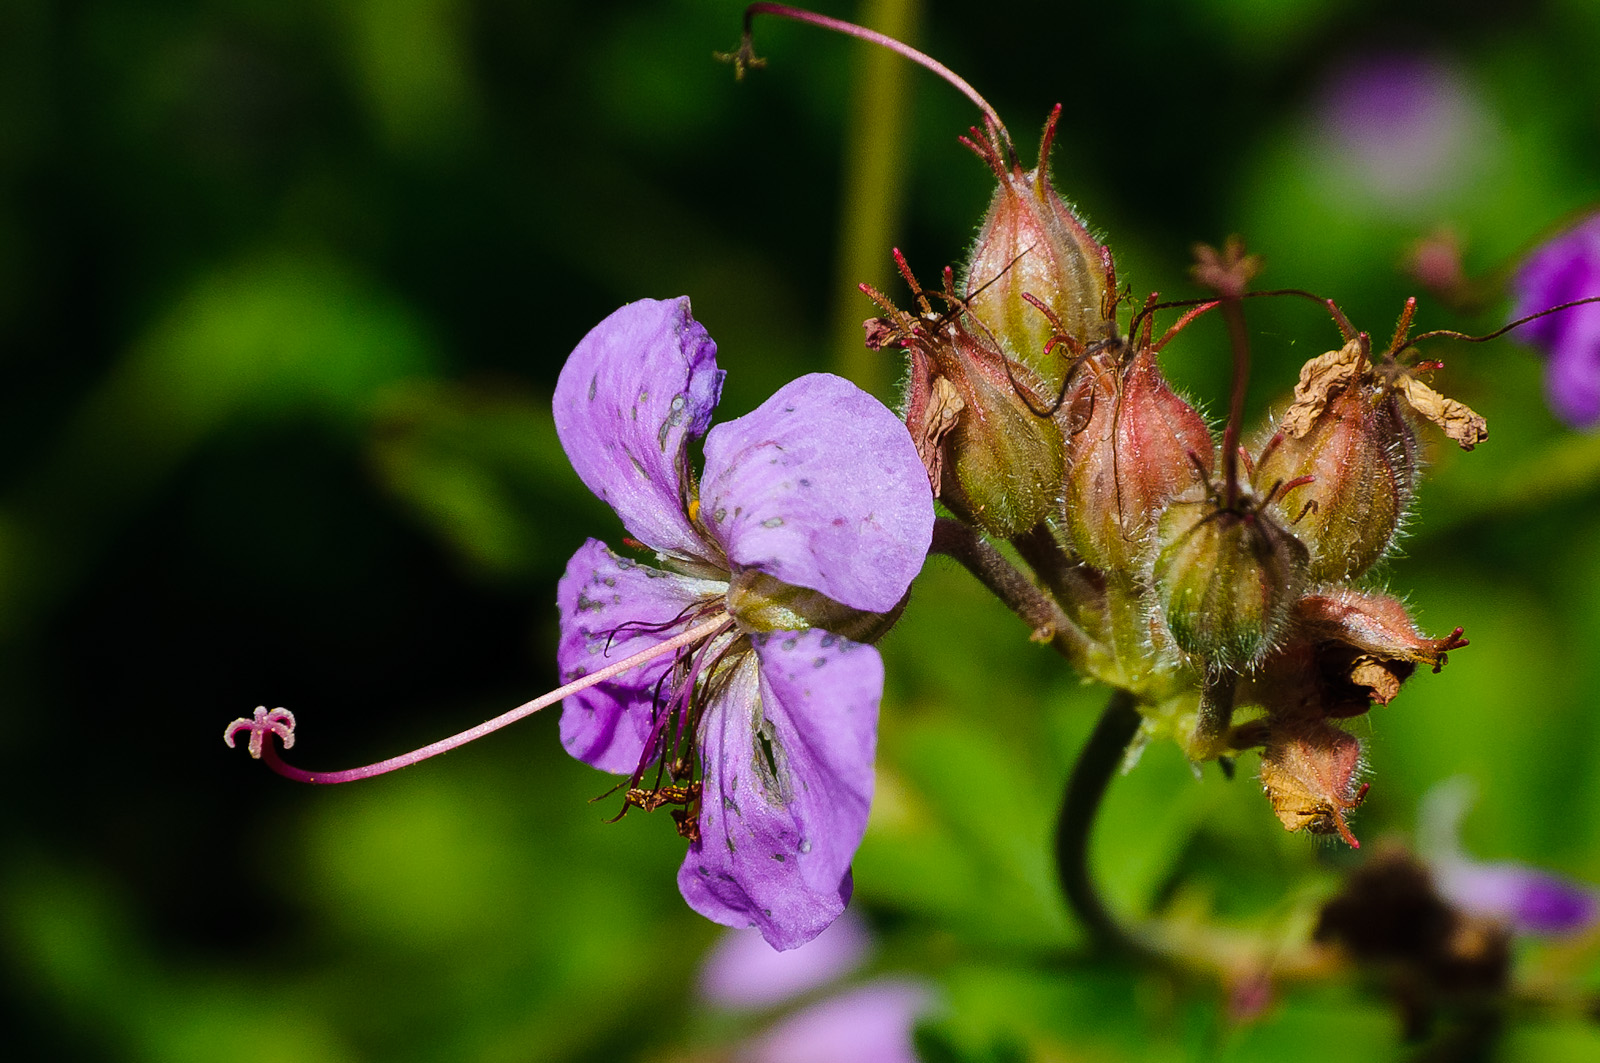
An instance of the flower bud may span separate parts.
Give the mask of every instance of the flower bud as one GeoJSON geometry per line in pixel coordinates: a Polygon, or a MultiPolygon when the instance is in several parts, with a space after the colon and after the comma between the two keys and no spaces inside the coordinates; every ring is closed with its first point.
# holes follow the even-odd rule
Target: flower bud
{"type": "Polygon", "coordinates": [[[1054,399],[1039,376],[1026,366],[1010,361],[983,335],[968,331],[964,317],[921,319],[891,308],[892,317],[867,322],[869,347],[900,345],[909,351],[911,364],[906,403],[907,426],[927,469],[934,493],[957,517],[998,538],[1010,538],[1034,528],[1053,513],[1060,490],[1064,448],[1061,429],[1049,411],[1054,399]]]}
{"type": "Polygon", "coordinates": [[[1109,250],[1092,238],[1085,225],[1053,189],[1045,164],[1060,110],[1059,106],[1048,119],[1041,145],[1038,167],[1025,173],[1015,161],[1008,162],[991,138],[966,141],[994,172],[999,182],[963,275],[962,286],[970,310],[997,339],[1005,355],[1033,369],[1051,390],[1059,389],[1067,361],[1059,353],[1046,357],[1045,350],[1058,330],[1085,347],[1113,336],[1114,325],[1110,310],[1116,292],[1109,250]],[[1027,294],[1050,310],[1048,315],[1022,297],[1027,294]]]}
{"type": "Polygon", "coordinates": [[[1303,585],[1308,561],[1305,547],[1264,512],[1249,509],[1227,510],[1210,497],[1176,501],[1166,509],[1155,530],[1152,579],[1167,628],[1180,649],[1201,657],[1212,668],[1246,668],[1257,662],[1272,648],[1283,631],[1288,614],[1303,585]]]}
{"type": "Polygon", "coordinates": [[[945,455],[939,497],[953,513],[997,538],[1009,538],[1035,527],[1053,511],[1064,467],[1061,431],[1052,418],[1038,414],[1003,375],[998,380],[977,360],[964,366],[967,371],[949,379],[964,406],[944,441],[945,455]]]}
{"type": "Polygon", "coordinates": [[[1146,347],[1121,367],[1109,355],[1093,358],[1080,369],[1084,383],[1075,385],[1067,410],[1088,410],[1086,426],[1068,438],[1064,492],[1065,525],[1080,556],[1091,565],[1104,571],[1129,571],[1144,550],[1150,530],[1170,500],[1209,478],[1213,460],[1214,442],[1202,417],[1170,388],[1159,370],[1154,351],[1146,347]]]}
{"type": "Polygon", "coordinates": [[[1357,337],[1340,350],[1313,359],[1303,367],[1293,402],[1256,464],[1253,482],[1259,494],[1274,495],[1274,509],[1310,549],[1310,579],[1336,583],[1358,577],[1383,557],[1412,497],[1418,470],[1416,437],[1393,394],[1369,377],[1365,339],[1357,337]]]}
{"type": "Polygon", "coordinates": [[[1337,834],[1355,849],[1360,845],[1346,824],[1344,813],[1361,805],[1368,788],[1357,781],[1364,768],[1358,739],[1327,721],[1291,718],[1271,721],[1261,761],[1260,779],[1274,811],[1287,831],[1309,830],[1312,834],[1337,834]]]}

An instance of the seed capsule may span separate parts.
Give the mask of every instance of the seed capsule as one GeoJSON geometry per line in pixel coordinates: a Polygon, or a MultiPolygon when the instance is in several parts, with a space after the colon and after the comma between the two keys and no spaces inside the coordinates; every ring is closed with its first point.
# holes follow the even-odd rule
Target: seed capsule
{"type": "Polygon", "coordinates": [[[1361,805],[1368,787],[1358,783],[1363,766],[1360,743],[1354,736],[1323,720],[1292,719],[1272,722],[1262,755],[1260,778],[1271,805],[1287,831],[1307,830],[1316,834],[1337,834],[1355,849],[1360,846],[1345,820],[1345,813],[1361,805]]]}
{"type": "Polygon", "coordinates": [[[1395,396],[1371,378],[1364,337],[1357,337],[1340,350],[1313,359],[1303,367],[1294,403],[1257,461],[1253,481],[1259,494],[1276,494],[1273,507],[1280,519],[1305,542],[1310,552],[1310,578],[1319,582],[1341,583],[1362,575],[1385,554],[1412,498],[1418,467],[1416,437],[1395,396]]]}
{"type": "Polygon", "coordinates": [[[1130,571],[1144,551],[1150,531],[1171,499],[1208,480],[1212,467],[1214,443],[1202,416],[1170,388],[1160,371],[1153,350],[1146,348],[1120,367],[1109,355],[1089,360],[1081,370],[1084,383],[1075,386],[1068,410],[1088,412],[1087,424],[1067,440],[1067,476],[1064,487],[1065,525],[1081,558],[1104,571],[1130,571]]]}
{"type": "Polygon", "coordinates": [[[1152,580],[1167,628],[1180,649],[1201,657],[1210,669],[1245,669],[1260,660],[1279,640],[1292,605],[1304,585],[1308,561],[1306,548],[1266,513],[1250,509],[1226,510],[1213,498],[1172,502],[1157,525],[1152,580]]]}
{"type": "Polygon", "coordinates": [[[1060,111],[1059,105],[1046,123],[1037,168],[1025,172],[988,136],[966,141],[995,174],[998,184],[961,281],[971,313],[995,336],[1006,356],[1034,370],[1052,391],[1060,387],[1066,362],[1060,353],[1045,354],[1057,333],[1073,338],[1081,348],[1111,337],[1115,331],[1111,311],[1116,296],[1110,252],[1093,238],[1084,224],[1053,188],[1045,165],[1060,111]],[[1043,305],[1044,312],[1024,295],[1043,305]]]}

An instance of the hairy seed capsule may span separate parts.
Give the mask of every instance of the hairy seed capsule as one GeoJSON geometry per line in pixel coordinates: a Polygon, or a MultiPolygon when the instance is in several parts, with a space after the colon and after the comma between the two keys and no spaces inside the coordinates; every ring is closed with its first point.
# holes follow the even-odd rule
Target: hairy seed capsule
{"type": "MultiPolygon", "coordinates": [[[[926,311],[920,318],[894,308],[878,297],[890,316],[866,322],[869,349],[900,346],[911,359],[905,397],[906,423],[936,496],[959,518],[996,537],[1009,538],[1031,530],[1055,512],[1065,455],[1062,432],[1051,412],[1051,397],[1036,372],[1007,358],[984,333],[968,329],[970,315],[936,315],[926,311]]],[[[927,301],[913,280],[914,289],[926,308],[927,301]]]]}
{"type": "Polygon", "coordinates": [[[1152,579],[1166,625],[1178,647],[1203,659],[1210,669],[1245,669],[1261,659],[1280,637],[1291,607],[1304,585],[1308,559],[1305,547],[1264,512],[1225,510],[1212,498],[1170,504],[1156,527],[1152,579]]]}
{"type": "Polygon", "coordinates": [[[1416,437],[1396,398],[1384,385],[1370,381],[1362,344],[1355,339],[1342,350],[1314,359],[1303,369],[1295,400],[1257,462],[1253,482],[1259,494],[1278,492],[1273,509],[1308,546],[1311,557],[1310,577],[1319,582],[1339,583],[1362,575],[1385,554],[1412,498],[1418,467],[1416,437]]]}
{"type": "Polygon", "coordinates": [[[1033,528],[1051,514],[1058,494],[1063,468],[1062,435],[1054,420],[1041,414],[1018,394],[1012,381],[985,370],[994,363],[973,358],[953,370],[952,385],[962,400],[962,409],[943,442],[944,455],[939,497],[956,515],[996,537],[1009,538],[1033,528]]]}
{"type": "Polygon", "coordinates": [[[1076,385],[1068,410],[1089,410],[1087,423],[1068,439],[1064,498],[1066,527],[1079,554],[1088,564],[1105,571],[1131,571],[1144,550],[1150,531],[1170,500],[1210,478],[1214,443],[1202,416],[1169,387],[1148,347],[1119,367],[1110,356],[1094,358],[1083,367],[1083,385],[1076,385]]]}
{"type": "Polygon", "coordinates": [[[1358,782],[1363,766],[1360,743],[1355,737],[1324,720],[1292,719],[1272,722],[1262,754],[1260,778],[1271,805],[1287,831],[1307,830],[1316,834],[1337,834],[1355,849],[1360,846],[1346,822],[1345,813],[1361,805],[1367,789],[1358,782]]]}
{"type": "Polygon", "coordinates": [[[1082,348],[1111,337],[1115,327],[1109,310],[1116,294],[1109,254],[1052,186],[1046,166],[1059,106],[1046,124],[1037,168],[1025,172],[990,139],[967,141],[997,176],[998,184],[965,269],[960,286],[972,314],[991,332],[1007,356],[1035,371],[1051,391],[1060,387],[1067,362],[1059,352],[1045,355],[1051,340],[1058,333],[1072,338],[1082,348]]]}

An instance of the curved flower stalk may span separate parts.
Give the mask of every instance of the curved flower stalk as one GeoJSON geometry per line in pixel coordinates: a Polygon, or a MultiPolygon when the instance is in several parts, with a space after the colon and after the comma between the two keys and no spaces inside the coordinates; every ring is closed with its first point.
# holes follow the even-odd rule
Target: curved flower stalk
{"type": "Polygon", "coordinates": [[[713,342],[679,299],[630,303],[590,331],[564,367],[553,400],[558,434],[582,480],[617,511],[629,533],[656,554],[660,568],[637,564],[591,539],[573,556],[558,590],[562,635],[557,659],[569,681],[702,625],[715,624],[709,635],[567,698],[560,728],[568,752],[601,770],[630,774],[624,809],[670,806],[689,847],[678,881],[689,906],[716,922],[757,928],[776,949],[792,948],[814,937],[842,911],[851,891],[850,864],[866,826],[883,670],[871,641],[887,628],[926,556],[934,525],[931,495],[916,449],[895,415],[841,378],[818,373],[793,381],[751,414],[706,431],[721,388],[713,342]],[[704,471],[693,476],[687,448],[704,433],[704,471]]]}

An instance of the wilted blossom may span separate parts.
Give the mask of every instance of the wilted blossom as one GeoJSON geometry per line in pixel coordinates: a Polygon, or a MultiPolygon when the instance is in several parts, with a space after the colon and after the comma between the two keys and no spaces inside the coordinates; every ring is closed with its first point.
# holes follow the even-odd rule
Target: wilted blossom
{"type": "MultiPolygon", "coordinates": [[[[905,978],[883,978],[836,993],[783,1018],[737,1047],[730,1057],[743,1063],[917,1063],[911,1036],[915,1021],[928,1010],[934,996],[927,985],[905,978]]],[[[701,970],[699,993],[704,1002],[725,1011],[751,1011],[780,1006],[846,977],[866,962],[873,946],[865,923],[848,912],[813,940],[790,952],[774,953],[753,930],[729,930],[714,947],[701,970]]]]}
{"type": "MultiPolygon", "coordinates": [[[[1515,335],[1523,342],[1540,349],[1547,356],[1546,388],[1548,401],[1559,416],[1576,427],[1588,427],[1600,421],[1600,303],[1590,303],[1541,317],[1521,327],[1515,335]]],[[[1600,296],[1600,215],[1596,215],[1539,247],[1525,262],[1510,283],[1515,300],[1511,316],[1517,319],[1574,300],[1600,296]]]]}
{"type": "Polygon", "coordinates": [[[1462,776],[1437,785],[1425,796],[1419,818],[1419,844],[1440,895],[1464,911],[1501,922],[1520,934],[1567,935],[1590,929],[1600,918],[1600,894],[1551,872],[1516,862],[1481,862],[1464,855],[1459,843],[1460,824],[1474,797],[1473,783],[1462,776]]]}
{"type": "Polygon", "coordinates": [[[718,923],[758,928],[771,946],[786,950],[811,939],[838,916],[851,894],[850,864],[865,828],[872,793],[877,711],[884,679],[881,658],[865,641],[884,631],[924,561],[934,518],[928,482],[912,442],[895,415],[846,380],[818,373],[792,381],[751,414],[706,431],[725,375],[716,366],[714,344],[682,299],[629,303],[583,338],[562,370],[553,401],[562,446],[586,485],[615,509],[631,537],[655,552],[661,567],[639,564],[590,539],[572,558],[557,591],[562,624],[558,658],[564,682],[694,631],[687,645],[566,699],[561,724],[562,742],[575,757],[606,771],[630,775],[626,807],[670,807],[690,847],[678,877],[690,907],[718,923]],[[689,445],[704,435],[704,469],[697,479],[690,469],[689,445]]]}

